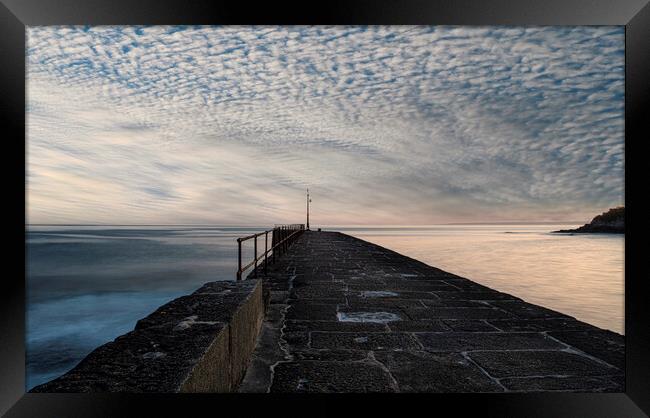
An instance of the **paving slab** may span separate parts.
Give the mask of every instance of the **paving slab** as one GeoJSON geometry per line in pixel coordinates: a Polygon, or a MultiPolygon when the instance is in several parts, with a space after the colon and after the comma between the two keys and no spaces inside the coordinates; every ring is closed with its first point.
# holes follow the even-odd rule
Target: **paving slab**
{"type": "Polygon", "coordinates": [[[467,355],[494,377],[518,377],[551,375],[556,376],[607,376],[621,373],[621,370],[579,354],[563,351],[550,350],[546,351],[521,351],[482,351],[472,352],[467,355]]]}
{"type": "Polygon", "coordinates": [[[420,308],[424,307],[423,303],[418,299],[387,298],[349,298],[347,300],[347,306],[353,309],[357,308],[382,307],[395,307],[402,308],[413,307],[420,308]]]}
{"type": "Polygon", "coordinates": [[[343,321],[352,316],[364,313],[369,314],[390,314],[394,316],[396,320],[409,320],[410,316],[406,312],[408,308],[404,308],[399,306],[338,306],[337,318],[339,321],[343,320],[343,321]]]}
{"type": "Polygon", "coordinates": [[[616,392],[620,391],[620,383],[617,382],[617,376],[607,377],[571,377],[553,376],[551,377],[535,377],[509,378],[501,379],[500,383],[510,391],[521,392],[533,392],[546,391],[573,392],[577,391],[582,392],[616,392]]]}
{"type": "Polygon", "coordinates": [[[435,308],[406,308],[405,311],[409,317],[413,320],[444,319],[489,319],[510,318],[514,318],[513,314],[504,311],[499,309],[487,307],[475,308],[453,307],[455,308],[443,307],[437,307],[435,308]]]}
{"type": "Polygon", "coordinates": [[[335,348],[337,349],[312,349],[292,350],[292,356],[294,360],[328,361],[361,361],[368,358],[368,352],[361,350],[348,350],[335,348]]]}
{"type": "Polygon", "coordinates": [[[440,297],[440,299],[453,300],[485,301],[493,301],[508,300],[515,301],[519,299],[511,295],[495,291],[434,291],[433,293],[440,297]]]}
{"type": "Polygon", "coordinates": [[[486,320],[475,320],[453,319],[446,319],[441,321],[452,331],[465,332],[497,332],[501,330],[494,326],[486,320]]]}
{"type": "Polygon", "coordinates": [[[393,392],[397,391],[394,381],[388,372],[378,364],[356,362],[324,361],[295,361],[286,363],[281,363],[275,366],[273,382],[271,388],[271,392],[310,392],[329,393],[348,392],[355,393],[378,392],[393,392]]]}
{"type": "Polygon", "coordinates": [[[624,388],[623,362],[624,340],[620,335],[599,329],[562,313],[536,305],[365,241],[337,232],[306,231],[261,278],[277,307],[267,321],[275,327],[252,356],[255,366],[243,382],[254,381],[254,376],[265,376],[263,385],[250,385],[248,391],[295,392],[540,392],[548,391],[597,392],[621,392],[624,388]],[[268,349],[274,337],[277,350],[268,349]]]}
{"type": "Polygon", "coordinates": [[[547,334],[588,354],[596,356],[621,370],[625,370],[625,353],[624,338],[610,331],[596,330],[585,331],[554,331],[547,334]]]}
{"type": "Polygon", "coordinates": [[[519,318],[531,319],[540,318],[568,318],[568,316],[556,311],[534,305],[521,301],[499,300],[501,301],[491,301],[487,304],[511,313],[519,318]]]}
{"type": "Polygon", "coordinates": [[[423,298],[422,297],[421,302],[424,307],[435,308],[447,307],[450,308],[494,308],[483,301],[466,300],[450,299],[442,299],[436,295],[436,299],[431,298],[427,299],[423,298]]]}
{"type": "Polygon", "coordinates": [[[434,354],[420,351],[404,352],[389,352],[378,352],[374,354],[377,360],[384,363],[398,384],[400,392],[503,392],[504,388],[494,379],[489,377],[470,361],[457,353],[434,354]]]}
{"type": "Polygon", "coordinates": [[[288,309],[286,319],[304,320],[320,320],[337,321],[337,303],[318,304],[300,300],[301,301],[292,302],[288,309]]]}
{"type": "Polygon", "coordinates": [[[311,348],[333,349],[340,348],[366,350],[401,350],[420,349],[421,346],[413,335],[409,333],[394,332],[382,333],[370,333],[358,332],[354,333],[326,332],[315,331],[311,333],[311,348]]]}
{"type": "Polygon", "coordinates": [[[409,321],[394,321],[386,324],[389,329],[394,332],[442,332],[451,331],[451,328],[446,325],[443,321],[439,320],[415,321],[407,320],[409,321]]]}
{"type": "Polygon", "coordinates": [[[285,332],[292,332],[327,331],[350,332],[388,332],[389,330],[388,326],[382,323],[362,322],[321,321],[311,321],[287,320],[285,323],[285,332]]]}
{"type": "Polygon", "coordinates": [[[500,330],[506,332],[537,331],[568,331],[594,329],[593,326],[568,317],[566,318],[560,318],[506,319],[491,319],[486,322],[500,330]]]}
{"type": "Polygon", "coordinates": [[[415,335],[426,351],[448,351],[463,352],[481,350],[525,350],[562,349],[563,345],[541,333],[468,332],[443,332],[439,333],[416,333],[415,335]]]}
{"type": "Polygon", "coordinates": [[[456,276],[453,278],[445,278],[444,282],[460,290],[465,291],[493,291],[489,287],[482,285],[467,279],[456,276]]]}

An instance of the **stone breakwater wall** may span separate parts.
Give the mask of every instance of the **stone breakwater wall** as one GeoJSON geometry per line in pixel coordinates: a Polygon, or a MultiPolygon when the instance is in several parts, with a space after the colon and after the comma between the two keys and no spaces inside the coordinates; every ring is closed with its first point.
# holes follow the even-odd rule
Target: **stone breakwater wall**
{"type": "Polygon", "coordinates": [[[74,368],[60,377],[32,389],[31,392],[233,392],[237,390],[249,363],[264,316],[264,305],[261,280],[245,280],[240,282],[223,281],[207,283],[192,294],[180,297],[160,307],[154,312],[137,322],[134,330],[94,350],[74,368]]]}

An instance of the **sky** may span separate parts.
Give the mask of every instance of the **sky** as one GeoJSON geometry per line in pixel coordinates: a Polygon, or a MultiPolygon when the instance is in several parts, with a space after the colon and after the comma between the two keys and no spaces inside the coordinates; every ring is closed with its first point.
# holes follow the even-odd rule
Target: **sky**
{"type": "Polygon", "coordinates": [[[75,224],[180,224],[263,225],[305,222],[305,188],[311,189],[311,225],[424,225],[461,222],[584,221],[624,201],[624,27],[588,26],[565,27],[341,26],[254,27],[172,26],[27,27],[27,140],[26,197],[28,223],[75,224]]]}

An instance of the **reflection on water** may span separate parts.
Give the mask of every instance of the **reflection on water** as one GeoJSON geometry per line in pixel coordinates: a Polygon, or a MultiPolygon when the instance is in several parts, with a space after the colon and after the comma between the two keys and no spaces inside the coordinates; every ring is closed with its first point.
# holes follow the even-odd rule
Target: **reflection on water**
{"type": "Polygon", "coordinates": [[[591,324],[623,334],[624,330],[624,237],[620,235],[594,234],[552,234],[548,232],[575,226],[567,225],[448,225],[423,228],[380,229],[366,228],[338,228],[344,232],[393,250],[449,272],[465,277],[497,290],[511,294],[530,302],[559,311],[591,324]]]}
{"type": "MultiPolygon", "coordinates": [[[[236,237],[263,230],[265,227],[88,227],[74,226],[42,227],[30,226],[27,235],[27,369],[26,383],[27,389],[56,377],[73,367],[93,349],[133,329],[135,322],[171,299],[189,293],[209,281],[234,279],[237,260],[236,237]]],[[[607,235],[554,235],[547,233],[561,226],[473,226],[328,228],[351,234],[521,298],[565,313],[592,324],[623,333],[623,237],[607,235]]],[[[252,243],[244,247],[244,259],[251,259],[252,243]]]]}

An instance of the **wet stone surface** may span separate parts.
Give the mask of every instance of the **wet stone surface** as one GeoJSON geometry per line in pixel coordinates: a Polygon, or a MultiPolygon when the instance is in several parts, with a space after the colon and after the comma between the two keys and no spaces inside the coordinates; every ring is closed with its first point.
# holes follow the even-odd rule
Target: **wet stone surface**
{"type": "Polygon", "coordinates": [[[261,279],[280,309],[266,323],[275,329],[275,350],[269,355],[268,340],[254,355],[254,364],[262,364],[265,370],[252,370],[245,380],[246,391],[273,392],[535,392],[540,391],[619,392],[624,391],[624,338],[620,335],[591,326],[559,312],[535,305],[359,239],[338,232],[309,232],[304,233],[261,279]],[[263,374],[265,379],[254,379],[263,374]]]}

